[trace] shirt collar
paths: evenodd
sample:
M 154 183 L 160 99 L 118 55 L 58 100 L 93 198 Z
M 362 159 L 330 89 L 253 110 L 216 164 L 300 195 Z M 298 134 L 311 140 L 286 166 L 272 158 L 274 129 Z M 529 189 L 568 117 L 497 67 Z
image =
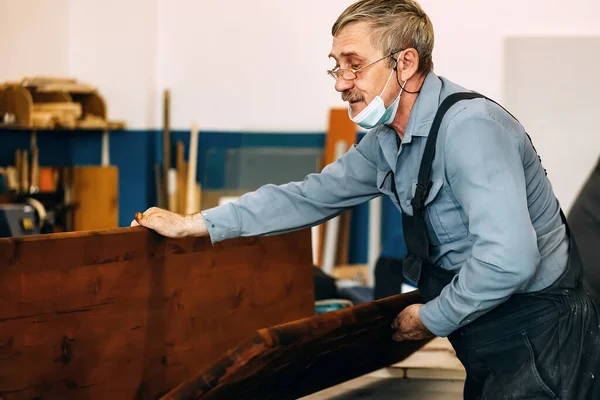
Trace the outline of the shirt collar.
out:
M 438 76 L 433 72 L 429 72 L 425 78 L 420 92 L 410 114 L 403 140 L 403 144 L 410 143 L 413 136 L 427 137 L 440 102 L 440 96 L 442 89 L 442 82 Z

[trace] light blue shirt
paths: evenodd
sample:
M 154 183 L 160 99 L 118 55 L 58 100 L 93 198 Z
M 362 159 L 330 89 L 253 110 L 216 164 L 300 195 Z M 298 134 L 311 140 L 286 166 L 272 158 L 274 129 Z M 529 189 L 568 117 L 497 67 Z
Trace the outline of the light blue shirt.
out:
M 426 204 L 426 222 L 431 245 L 430 252 L 431 261 L 438 266 L 458 273 L 440 295 L 422 307 L 421 318 L 426 327 L 437 336 L 444 337 L 506 300 L 512 293 L 537 291 L 553 283 L 565 269 L 568 261 L 568 238 L 559 213 L 559 205 L 539 159 L 522 126 L 499 106 L 483 98 L 459 102 L 449 110 L 440 128 L 431 178 L 433 183 Z M 318 173 L 308 175 L 303 181 L 279 185 L 266 185 L 241 197 L 238 201 L 203 211 L 212 243 L 233 237 L 275 234 L 308 227 L 321 223 L 347 209 L 383 194 L 389 196 L 398 209 L 412 215 L 411 199 L 414 194 L 419 166 L 433 118 L 441 101 L 450 94 L 465 89 L 431 72 L 426 78 L 411 113 L 402 143 L 398 146 L 395 131 L 385 126 L 374 128 L 342 157 Z M 384 179 L 390 170 L 394 171 L 400 206 L 391 190 L 391 178 Z

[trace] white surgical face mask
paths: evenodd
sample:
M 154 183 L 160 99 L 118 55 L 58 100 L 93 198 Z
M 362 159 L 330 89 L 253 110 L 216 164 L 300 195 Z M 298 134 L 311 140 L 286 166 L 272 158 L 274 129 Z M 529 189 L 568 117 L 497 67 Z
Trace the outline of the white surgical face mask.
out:
M 403 83 L 399 94 L 389 107 L 386 108 L 383 100 L 381 96 L 385 91 L 393 74 L 396 72 L 395 68 L 390 75 L 380 95 L 376 96 L 359 114 L 353 117 L 350 106 L 348 106 L 348 110 L 351 120 L 364 129 L 370 129 L 382 124 L 388 124 L 392 122 L 396 114 L 400 98 L 404 88 L 406 81 Z

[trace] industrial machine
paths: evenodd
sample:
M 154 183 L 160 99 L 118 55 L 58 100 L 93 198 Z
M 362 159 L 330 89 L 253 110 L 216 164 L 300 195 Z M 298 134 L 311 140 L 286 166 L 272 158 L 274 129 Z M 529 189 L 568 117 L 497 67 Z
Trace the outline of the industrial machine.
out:
M 29 204 L 5 204 L 0 206 L 0 237 L 15 237 L 39 234 L 40 232 L 39 224 L 37 223 L 38 217 L 33 206 Z

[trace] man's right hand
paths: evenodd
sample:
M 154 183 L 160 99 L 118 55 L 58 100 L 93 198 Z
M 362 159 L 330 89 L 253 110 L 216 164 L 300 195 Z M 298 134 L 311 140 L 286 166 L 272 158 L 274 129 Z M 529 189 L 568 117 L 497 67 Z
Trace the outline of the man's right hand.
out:
M 182 215 L 163 209 L 156 207 L 152 207 L 141 213 L 136 213 L 134 219 L 131 223 L 131 226 L 142 226 L 153 230 L 161 235 L 172 238 L 180 238 L 188 236 L 204 236 L 208 234 L 204 221 L 200 213 L 189 215 Z

